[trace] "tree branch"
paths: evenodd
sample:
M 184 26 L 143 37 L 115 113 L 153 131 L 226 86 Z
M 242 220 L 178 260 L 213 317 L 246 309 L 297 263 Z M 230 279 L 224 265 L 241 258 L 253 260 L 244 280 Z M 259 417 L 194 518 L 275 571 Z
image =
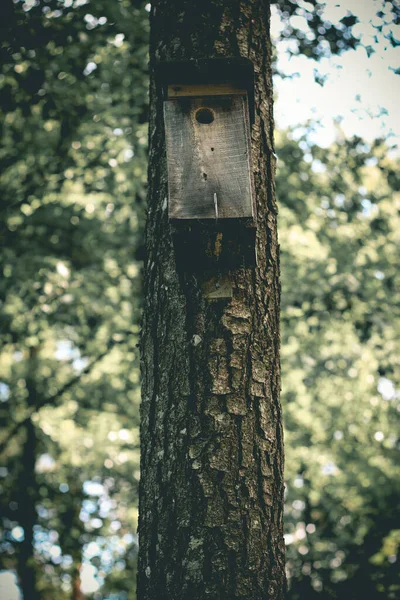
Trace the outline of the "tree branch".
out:
M 100 354 L 82 370 L 80 374 L 73 378 L 62 387 L 52 396 L 44 399 L 36 405 L 30 409 L 28 416 L 21 421 L 17 422 L 8 433 L 5 438 L 0 444 L 0 455 L 5 449 L 10 441 L 20 429 L 22 427 L 31 420 L 32 416 L 39 410 L 45 406 L 52 404 L 57 400 L 72 387 L 81 380 L 84 375 L 88 374 L 99 361 L 106 356 L 115 344 L 121 342 L 110 341 L 105 351 Z

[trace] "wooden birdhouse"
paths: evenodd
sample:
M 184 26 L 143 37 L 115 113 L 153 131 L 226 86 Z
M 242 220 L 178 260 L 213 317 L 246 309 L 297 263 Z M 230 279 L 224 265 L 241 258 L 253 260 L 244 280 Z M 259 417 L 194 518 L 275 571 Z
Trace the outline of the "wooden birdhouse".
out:
M 218 59 L 179 63 L 166 63 L 160 66 L 164 92 L 164 115 L 167 155 L 168 177 L 168 213 L 171 221 L 192 221 L 219 222 L 229 220 L 240 220 L 251 224 L 254 220 L 254 200 L 251 161 L 250 130 L 254 110 L 253 65 L 246 59 Z

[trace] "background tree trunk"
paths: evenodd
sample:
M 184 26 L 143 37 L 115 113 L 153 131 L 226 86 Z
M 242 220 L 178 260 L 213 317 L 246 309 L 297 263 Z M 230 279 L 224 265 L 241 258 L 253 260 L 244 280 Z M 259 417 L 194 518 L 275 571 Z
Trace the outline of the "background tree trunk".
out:
M 36 563 L 34 553 L 34 528 L 38 521 L 36 506 L 38 491 L 35 468 L 37 456 L 37 439 L 35 425 L 30 418 L 24 426 L 25 439 L 21 457 L 20 492 L 18 504 L 18 521 L 24 532 L 24 538 L 20 545 L 18 556 L 17 571 L 22 595 L 24 600 L 41 600 L 37 585 Z M 28 409 L 37 405 L 36 375 L 37 365 L 37 348 L 30 348 L 29 353 L 26 381 Z
M 271 61 L 269 30 L 269 3 L 261 0 L 208 0 L 195 2 L 158 0 L 152 3 L 150 58 L 151 73 L 149 186 L 145 278 L 145 303 L 142 334 L 141 480 L 139 530 L 140 537 L 138 591 L 140 600 L 229 599 L 283 599 L 285 585 L 282 525 L 283 503 L 283 441 L 281 424 L 279 350 L 279 266 L 274 185 L 274 172 Z M 255 68 L 255 123 L 252 129 L 252 155 L 257 214 L 257 266 L 238 269 L 233 274 L 233 299 L 214 302 L 205 300 L 196 276 L 183 271 L 175 252 L 166 209 L 167 180 L 162 100 L 154 75 L 155 63 L 161 60 L 180 60 L 239 56 L 251 58 Z

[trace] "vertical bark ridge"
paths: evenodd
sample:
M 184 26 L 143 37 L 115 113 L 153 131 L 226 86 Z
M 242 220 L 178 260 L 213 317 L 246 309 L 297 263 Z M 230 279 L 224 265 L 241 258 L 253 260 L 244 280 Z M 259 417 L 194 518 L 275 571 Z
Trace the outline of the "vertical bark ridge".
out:
M 279 353 L 279 251 L 277 238 L 274 175 L 271 58 L 269 35 L 269 5 L 261 0 L 207 0 L 200 2 L 155 0 L 152 4 L 150 61 L 151 75 L 149 140 L 150 144 L 148 216 L 146 237 L 145 306 L 142 328 L 142 388 L 141 429 L 142 443 L 139 530 L 140 541 L 138 586 L 139 600 L 227 599 L 280 600 L 284 597 L 284 551 L 282 529 L 283 486 L 283 442 L 279 396 L 280 386 Z M 252 129 L 252 157 L 257 213 L 257 263 L 255 267 L 240 268 L 232 274 L 233 299 L 214 302 L 205 301 L 196 273 L 183 269 L 175 250 L 166 210 L 167 179 L 162 101 L 154 76 L 154 64 L 161 60 L 223 57 L 248 56 L 255 65 L 255 122 Z

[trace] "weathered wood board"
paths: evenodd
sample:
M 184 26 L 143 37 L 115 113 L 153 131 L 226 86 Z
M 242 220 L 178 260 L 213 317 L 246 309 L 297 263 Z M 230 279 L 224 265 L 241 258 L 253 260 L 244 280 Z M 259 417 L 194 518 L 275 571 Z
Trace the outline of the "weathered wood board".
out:
M 250 160 L 250 138 L 247 99 L 246 94 L 193 97 L 181 97 L 164 101 L 164 112 L 167 148 L 169 203 L 169 219 L 200 219 L 253 218 L 253 207 Z
M 228 275 L 224 274 L 205 280 L 202 286 L 204 297 L 208 300 L 217 300 L 229 298 L 233 298 L 233 286 L 231 278 Z
M 168 86 L 168 99 L 185 96 L 187 97 L 192 96 L 200 97 L 222 95 L 245 95 L 248 93 L 243 88 L 230 84 L 223 83 L 219 84 L 214 83 L 212 84 L 174 84 Z

